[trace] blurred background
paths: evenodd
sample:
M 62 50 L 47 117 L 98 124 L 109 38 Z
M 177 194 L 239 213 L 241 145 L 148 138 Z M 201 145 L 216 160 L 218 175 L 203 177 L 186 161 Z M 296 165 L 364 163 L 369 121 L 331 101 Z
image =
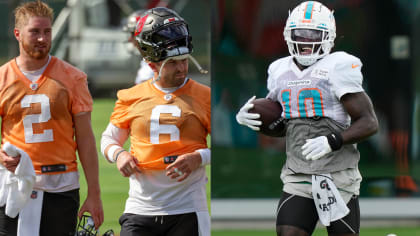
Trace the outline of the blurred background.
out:
M 358 145 L 361 154 L 360 169 L 363 179 L 361 187 L 361 209 L 362 223 L 367 219 L 411 220 L 416 225 L 420 225 L 420 139 L 420 46 L 418 42 L 420 38 L 420 0 L 320 0 L 329 8 L 334 10 L 337 28 L 337 35 L 334 51 L 345 51 L 360 58 L 363 62 L 364 88 L 372 99 L 381 128 L 377 134 Z M 285 152 L 284 139 L 266 137 L 238 124 L 235 120 L 235 114 L 250 96 L 265 97 L 267 93 L 266 82 L 268 65 L 278 58 L 289 55 L 283 36 L 283 30 L 289 11 L 303 1 L 235 0 L 213 0 L 212 5 L 212 61 L 212 223 L 214 228 L 225 226 L 229 220 L 246 220 L 254 222 L 242 227 L 255 226 L 255 221 L 268 219 L 274 229 L 275 210 L 282 191 L 280 172 L 286 157 Z

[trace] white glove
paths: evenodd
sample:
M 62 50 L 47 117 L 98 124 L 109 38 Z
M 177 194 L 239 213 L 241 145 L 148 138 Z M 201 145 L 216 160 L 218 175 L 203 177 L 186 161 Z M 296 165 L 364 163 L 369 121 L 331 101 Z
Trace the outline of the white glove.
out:
M 332 152 L 332 149 L 330 145 L 326 136 L 321 136 L 311 139 L 307 139 L 305 144 L 302 147 L 302 155 L 304 155 L 307 161 L 308 160 L 316 160 L 322 157 L 331 152 Z
M 253 101 L 254 101 L 256 97 L 255 95 L 252 97 L 244 104 L 236 115 L 236 119 L 238 123 L 242 125 L 247 126 L 253 130 L 255 131 L 259 131 L 260 130 L 259 126 L 263 123 L 258 119 L 260 118 L 260 114 L 247 112 L 254 107 Z

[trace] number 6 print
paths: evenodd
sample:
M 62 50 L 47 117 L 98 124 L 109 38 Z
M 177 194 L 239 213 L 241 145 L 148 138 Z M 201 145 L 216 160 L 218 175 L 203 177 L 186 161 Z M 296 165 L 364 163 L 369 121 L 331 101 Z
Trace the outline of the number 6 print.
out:
M 181 115 L 181 110 L 178 106 L 172 105 L 159 105 L 154 108 L 153 108 L 151 116 L 150 133 L 150 142 L 154 144 L 159 144 L 159 135 L 162 134 L 169 134 L 170 136 L 170 141 L 176 141 L 180 139 L 180 132 L 177 126 L 175 125 L 168 125 L 160 124 L 159 122 L 160 114 L 165 113 L 171 114 L 172 116 L 176 117 L 180 117 Z

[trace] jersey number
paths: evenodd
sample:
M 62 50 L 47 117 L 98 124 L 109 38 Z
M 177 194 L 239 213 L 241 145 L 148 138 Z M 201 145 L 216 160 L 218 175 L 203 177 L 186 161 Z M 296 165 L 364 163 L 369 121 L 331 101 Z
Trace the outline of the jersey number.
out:
M 169 134 L 170 136 L 170 141 L 176 141 L 180 139 L 180 132 L 177 126 L 175 125 L 168 125 L 160 124 L 159 122 L 160 114 L 165 113 L 171 114 L 172 116 L 176 117 L 180 117 L 181 115 L 181 110 L 178 106 L 172 105 L 159 105 L 154 108 L 153 108 L 151 116 L 150 133 L 150 140 L 152 144 L 159 144 L 159 135 L 162 134 Z
M 32 125 L 38 123 L 48 122 L 51 118 L 50 105 L 49 98 L 44 94 L 38 94 L 34 95 L 26 95 L 21 101 L 21 108 L 30 108 L 32 103 L 39 103 L 41 106 L 41 113 L 39 114 L 26 115 L 23 119 L 24 130 L 25 140 L 26 143 L 36 143 L 53 141 L 53 129 L 47 129 L 42 132 L 44 133 L 34 134 Z
M 324 116 L 324 111 L 323 107 L 322 94 L 320 90 L 315 88 L 306 88 L 298 91 L 297 102 L 297 106 L 299 117 Z M 282 101 L 283 107 L 284 105 L 285 118 L 289 119 L 292 118 L 291 107 L 291 90 L 283 90 L 281 94 Z M 311 103 L 313 114 L 312 116 L 308 113 L 307 102 L 308 101 L 312 102 Z

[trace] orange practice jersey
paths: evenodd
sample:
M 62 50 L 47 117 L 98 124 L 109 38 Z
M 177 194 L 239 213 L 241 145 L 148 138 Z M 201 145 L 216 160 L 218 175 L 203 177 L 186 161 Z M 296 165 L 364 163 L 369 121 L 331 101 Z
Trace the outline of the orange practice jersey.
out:
M 36 174 L 41 174 L 41 166 L 63 164 L 67 167 L 63 171 L 51 173 L 55 174 L 77 170 L 76 153 L 76 144 L 74 138 L 74 130 L 73 115 L 78 113 L 92 110 L 92 99 L 87 87 L 86 75 L 71 65 L 52 56 L 49 64 L 39 79 L 33 83 L 24 76 L 18 68 L 15 59 L 11 60 L 0 68 L 0 114 L 2 118 L 2 142 L 8 141 L 26 152 L 31 157 Z
M 167 164 L 164 163 L 163 158 L 167 156 L 179 155 L 191 152 L 203 148 L 207 148 L 207 136 L 211 131 L 211 122 L 210 111 L 211 107 L 210 98 L 210 88 L 189 79 L 189 81 L 181 88 L 170 94 L 166 94 L 151 84 L 151 80 L 128 89 L 119 91 L 118 94 L 118 99 L 111 118 L 111 123 L 120 128 L 125 129 L 130 129 L 131 147 L 131 154 L 137 158 L 139 169 L 150 169 L 161 170 L 166 168 Z

